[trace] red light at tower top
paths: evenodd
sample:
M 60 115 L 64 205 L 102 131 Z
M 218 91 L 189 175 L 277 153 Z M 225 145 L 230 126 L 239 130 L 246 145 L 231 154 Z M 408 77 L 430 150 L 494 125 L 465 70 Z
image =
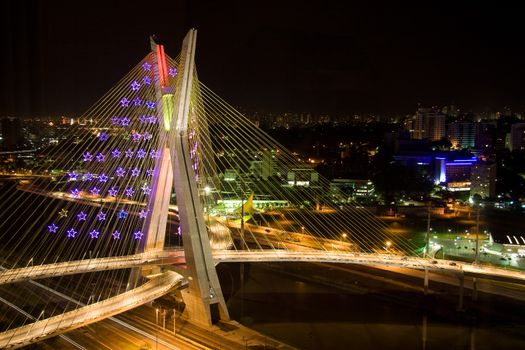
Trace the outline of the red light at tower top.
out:
M 158 67 L 160 83 L 161 87 L 166 87 L 168 84 L 168 74 L 166 62 L 166 59 L 163 45 L 157 44 L 156 48 L 157 50 L 157 55 Z

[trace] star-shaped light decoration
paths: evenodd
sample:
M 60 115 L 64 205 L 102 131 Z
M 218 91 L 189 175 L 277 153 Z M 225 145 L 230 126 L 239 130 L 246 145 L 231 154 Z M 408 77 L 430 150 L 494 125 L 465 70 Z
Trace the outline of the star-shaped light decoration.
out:
M 82 213 L 81 211 L 78 215 L 77 213 L 77 217 L 78 221 L 85 221 L 87 217 L 87 214 L 82 211 Z
M 151 193 L 152 189 L 146 184 L 145 184 L 141 187 L 141 191 L 142 190 L 144 195 L 149 196 Z
M 93 159 L 93 155 L 89 152 L 85 152 L 83 156 L 83 160 L 86 162 L 88 162 L 92 160 Z
M 145 157 L 147 153 L 142 149 L 139 149 L 137 152 L 137 157 L 139 158 L 143 158 Z
M 94 196 L 98 196 L 100 192 L 100 191 L 97 187 L 93 187 L 90 191 L 90 193 Z
M 142 65 L 143 70 L 147 71 L 151 70 L 152 65 L 149 63 L 148 62 L 144 62 Z
M 146 170 L 146 172 L 147 176 L 151 176 L 150 177 L 154 175 L 154 169 L 150 169 Z
M 78 177 L 78 173 L 77 175 L 75 171 L 74 171 L 68 174 L 69 177 L 69 181 L 77 181 Z
M 130 122 L 130 119 L 128 117 L 125 117 L 121 118 L 120 122 L 121 126 L 129 126 Z
M 103 132 L 100 132 L 98 138 L 99 136 L 100 141 L 106 141 L 108 138 L 108 134 Z
M 116 197 L 118 190 L 113 187 L 109 189 L 108 192 L 110 196 L 115 197 Z
M 128 215 L 128 212 L 127 212 L 122 209 L 118 212 L 117 217 L 120 219 L 126 219 Z
M 147 108 L 152 109 L 156 108 L 155 107 L 155 102 L 153 101 L 149 101 L 148 99 L 145 104 Z
M 136 80 L 132 82 L 130 86 L 132 91 L 138 91 L 140 88 L 141 86 Z
M 118 158 L 120 157 L 121 153 L 118 149 L 114 149 L 111 153 L 112 157 L 114 158 Z
M 128 107 L 129 105 L 129 101 L 130 103 L 129 99 L 128 99 L 125 97 L 120 100 L 121 107 Z
M 158 120 L 155 116 L 150 116 L 149 121 L 150 124 L 156 124 Z
M 86 181 L 91 181 L 93 178 L 93 174 L 89 172 L 85 172 L 87 173 L 83 174 L 83 180 Z
M 170 75 L 172 77 L 176 76 L 177 72 L 177 69 L 174 67 L 170 67 L 168 70 L 168 75 Z
M 97 216 L 98 221 L 104 221 L 106 217 L 106 214 L 105 213 L 101 211 L 101 212 L 98 213 Z
M 106 183 L 108 179 L 108 176 L 105 174 L 103 173 L 99 175 L 98 180 L 98 181 L 102 183 Z
M 68 211 L 65 209 L 61 209 L 61 211 L 57 214 L 62 218 L 66 218 L 68 215 Z
M 139 118 L 139 122 L 145 124 L 147 124 L 149 121 L 149 117 L 145 115 L 141 115 Z
M 131 175 L 131 176 L 135 177 L 139 175 L 140 174 L 140 170 L 138 168 L 134 168 L 133 170 L 132 168 Z
M 136 132 L 135 132 L 131 134 L 132 140 L 136 142 L 140 141 L 141 137 L 141 134 L 140 134 Z
M 99 162 L 104 162 L 105 160 L 105 155 L 102 153 L 98 153 L 96 157 L 96 160 Z
M 138 215 L 140 219 L 145 219 L 147 215 L 147 211 L 143 209 L 139 212 L 139 214 Z
M 78 198 L 80 194 L 80 190 L 78 188 L 74 188 L 71 192 L 71 193 L 74 198 Z
M 134 152 L 133 150 L 129 149 L 126 151 L 125 152 L 125 157 L 130 158 L 133 156 Z
M 134 193 L 134 192 L 133 188 L 127 188 L 125 191 L 125 195 L 128 197 L 133 197 Z
M 115 116 L 111 118 L 111 123 L 114 125 L 120 125 L 120 118 L 116 116 Z
M 93 239 L 97 239 L 99 236 L 100 232 L 94 229 L 90 232 L 89 233 L 90 237 Z
M 69 238 L 75 238 L 75 237 L 77 233 L 77 232 L 74 228 L 70 228 L 67 232 L 66 230 L 67 236 Z
M 137 240 L 141 240 L 142 236 L 143 238 L 143 233 L 140 231 L 136 231 L 138 232 L 134 232 L 134 239 Z
M 116 230 L 112 233 L 113 239 L 120 239 L 120 235 L 121 235 L 119 231 Z
M 148 76 L 144 76 L 142 80 L 145 85 L 150 85 L 152 81 L 152 79 Z
M 160 151 L 152 150 L 150 152 L 150 157 L 155 159 L 160 157 Z
M 115 172 L 116 176 L 119 177 L 124 177 L 124 176 L 126 172 L 126 170 L 121 167 L 119 167 Z
M 53 223 L 52 224 L 48 226 L 48 229 L 49 233 L 56 233 L 59 227 Z
M 145 140 L 150 140 L 152 138 L 152 134 L 148 133 L 150 132 L 145 131 L 142 135 L 142 138 Z
M 139 97 L 135 97 L 132 101 L 133 102 L 133 106 L 141 106 L 143 101 Z

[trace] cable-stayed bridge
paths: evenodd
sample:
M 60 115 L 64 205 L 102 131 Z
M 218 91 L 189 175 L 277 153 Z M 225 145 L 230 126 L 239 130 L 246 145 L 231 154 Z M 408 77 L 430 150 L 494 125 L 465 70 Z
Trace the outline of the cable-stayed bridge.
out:
M 199 81 L 195 65 L 196 31 L 191 30 L 185 38 L 180 55 L 174 58 L 167 56 L 162 45 L 152 41 L 150 53 L 84 114 L 94 123 L 67 128 L 59 137 L 62 142 L 41 151 L 41 167 L 31 183 L 8 188 L 2 195 L 3 210 L 0 232 L 4 245 L 0 253 L 4 270 L 0 272 L 0 284 L 17 283 L 34 279 L 45 279 L 49 287 L 68 291 L 81 301 L 80 305 L 52 305 L 43 298 L 25 307 L 37 320 L 29 324 L 25 316 L 1 321 L 0 348 L 20 347 L 100 320 L 149 302 L 167 293 L 180 293 L 189 319 L 205 327 L 229 316 L 215 268 L 219 262 L 261 262 L 276 261 L 325 262 L 405 267 L 523 283 L 523 272 L 482 265 L 434 259 L 416 255 L 417 248 L 408 239 L 393 232 L 373 214 L 348 202 L 343 208 L 332 205 L 327 180 L 319 176 L 300 155 L 290 152 L 254 125 Z

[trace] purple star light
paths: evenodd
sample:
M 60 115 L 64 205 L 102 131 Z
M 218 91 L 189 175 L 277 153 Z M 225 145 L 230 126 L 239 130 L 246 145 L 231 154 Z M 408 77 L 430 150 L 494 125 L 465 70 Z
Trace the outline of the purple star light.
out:
M 124 176 L 126 172 L 122 167 L 119 167 L 115 172 L 118 177 L 124 177 Z
M 98 178 L 99 182 L 103 183 L 107 182 L 108 178 L 108 176 L 106 174 L 102 173 Z
M 94 229 L 90 232 L 89 233 L 90 237 L 93 239 L 99 238 L 98 237 L 100 233 L 100 232 Z
M 120 219 L 126 219 L 128 215 L 128 213 L 122 209 L 118 212 L 117 217 Z
M 148 133 L 150 132 L 145 131 L 142 135 L 142 138 L 146 140 L 150 140 L 152 138 L 152 134 Z
M 69 178 L 69 181 L 76 181 L 78 178 L 78 174 L 74 173 L 76 172 L 74 171 L 68 174 Z
M 68 239 L 69 238 L 75 238 L 77 231 L 73 228 L 72 228 L 67 231 L 66 231 Z
M 154 169 L 148 169 L 147 171 L 146 169 L 147 176 L 151 176 L 150 177 L 154 175 Z
M 98 196 L 100 192 L 100 191 L 97 187 L 93 187 L 90 191 L 90 193 L 94 196 Z
M 97 216 L 98 221 L 104 221 L 106 217 L 106 214 L 105 213 L 101 211 Z
M 132 101 L 133 102 L 133 106 L 141 106 L 143 101 L 139 97 L 135 97 Z
M 147 215 L 147 211 L 143 209 L 139 212 L 139 214 L 138 215 L 140 219 L 145 219 Z
M 98 153 L 96 157 L 96 160 L 99 162 L 104 162 L 105 160 L 105 155 L 102 153 Z
M 83 212 L 81 212 L 78 214 L 77 215 L 78 221 L 85 221 L 87 217 L 87 214 L 82 211 Z
M 141 240 L 142 236 L 143 238 L 143 233 L 140 231 L 136 231 L 138 232 L 134 232 L 134 239 L 137 240 Z
M 130 122 L 130 119 L 126 117 L 122 117 L 124 118 L 121 118 L 120 123 L 122 126 L 129 126 Z
M 113 237 L 113 239 L 120 239 L 120 232 L 116 230 L 115 230 L 112 235 Z
M 148 62 L 144 62 L 142 65 L 143 70 L 147 71 L 151 70 L 152 65 L 149 63 Z
M 176 76 L 177 72 L 177 69 L 174 67 L 170 67 L 168 71 L 168 75 L 170 75 L 172 77 Z
M 110 196 L 115 197 L 116 197 L 118 190 L 113 187 L 109 189 L 108 192 Z
M 100 142 L 101 141 L 106 141 L 108 138 L 108 134 L 103 132 L 102 131 L 99 135 Z
M 125 195 L 128 197 L 132 197 L 134 195 L 134 191 L 133 188 L 127 188 L 125 191 Z
M 74 198 L 78 198 L 80 193 L 80 190 L 77 188 L 76 188 L 71 191 L 72 195 Z
M 137 157 L 140 158 L 144 158 L 146 156 L 146 152 L 142 149 L 139 149 L 137 152 Z
M 58 226 L 53 223 L 52 224 L 48 226 L 48 229 L 49 233 L 56 233 L 58 229 Z
M 119 158 L 121 154 L 121 152 L 117 149 L 116 149 L 112 151 L 111 154 L 113 158 Z
M 83 156 L 83 160 L 86 162 L 88 162 L 92 160 L 93 159 L 93 155 L 89 152 L 85 152 Z
M 155 103 L 154 101 L 146 101 L 145 106 L 146 104 L 146 107 L 150 109 L 154 109 L 156 104 Z
M 133 142 L 134 141 L 140 141 L 142 135 L 136 132 L 131 134 Z
M 130 158 L 133 156 L 134 152 L 133 150 L 129 149 L 125 152 L 125 157 Z
M 125 97 L 120 100 L 121 107 L 128 107 L 129 105 L 129 101 L 130 103 L 129 99 L 128 99 Z
M 93 178 L 93 174 L 88 172 L 86 172 L 83 176 L 83 180 L 87 181 L 91 181 Z
M 115 116 L 111 118 L 111 123 L 114 125 L 119 125 L 120 123 L 120 118 L 116 116 Z
M 145 75 L 142 80 L 145 85 L 150 85 L 152 81 L 152 79 L 150 77 L 146 76 Z
M 141 187 L 141 191 L 142 190 L 144 195 L 148 196 L 150 195 L 152 190 L 151 189 L 147 184 L 145 184 Z
M 137 91 L 139 90 L 141 86 L 137 81 L 133 81 L 130 86 L 131 86 L 131 90 L 133 91 Z

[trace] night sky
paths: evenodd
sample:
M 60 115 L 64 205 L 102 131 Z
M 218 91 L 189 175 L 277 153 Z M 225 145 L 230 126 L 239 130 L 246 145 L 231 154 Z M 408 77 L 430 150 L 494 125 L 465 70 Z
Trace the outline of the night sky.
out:
M 198 29 L 197 54 L 196 61 L 200 79 L 233 105 L 249 111 L 327 113 L 340 115 L 355 113 L 405 114 L 414 112 L 419 102 L 424 106 L 454 104 L 466 110 L 481 111 L 496 111 L 508 106 L 517 111 L 524 111 L 525 53 L 525 11 L 520 7 L 503 6 L 501 1 L 488 5 L 475 2 L 460 5 L 444 1 L 428 4 L 394 1 L 369 5 L 364 1 L 257 1 L 256 5 L 249 1 L 64 1 L 52 0 L 40 1 L 9 0 L 0 2 L 2 52 L 0 65 L 2 78 L 0 115 L 29 116 L 80 115 L 148 53 L 149 35 L 154 34 L 165 44 L 167 53 L 174 57 L 179 50 L 184 33 L 193 26 Z

